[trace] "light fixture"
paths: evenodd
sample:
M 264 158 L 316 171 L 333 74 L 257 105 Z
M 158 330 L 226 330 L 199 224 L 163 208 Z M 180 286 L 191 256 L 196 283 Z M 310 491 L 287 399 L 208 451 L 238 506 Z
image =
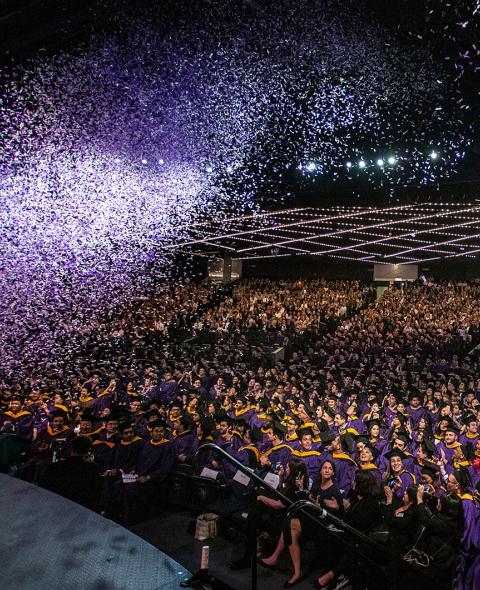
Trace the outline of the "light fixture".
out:
M 316 164 L 314 162 L 309 162 L 306 167 L 308 171 L 314 171 L 316 168 Z
M 430 154 L 430 158 L 433 160 L 437 159 L 438 155 L 439 154 L 435 151 L 432 151 Z
M 396 160 L 397 159 L 393 156 L 390 156 L 387 161 L 389 162 L 387 163 L 391 165 L 395 164 Z
M 381 158 L 380 157 L 377 161 L 377 165 L 380 167 L 383 167 L 384 165 L 384 160 Z
M 352 166 L 352 164 L 349 160 L 346 164 L 347 169 L 350 169 Z
M 209 173 L 213 172 L 213 170 L 212 166 L 208 165 L 206 168 L 206 172 Z
M 366 162 L 364 160 L 360 160 L 358 164 L 361 169 L 362 167 L 362 169 L 366 167 Z

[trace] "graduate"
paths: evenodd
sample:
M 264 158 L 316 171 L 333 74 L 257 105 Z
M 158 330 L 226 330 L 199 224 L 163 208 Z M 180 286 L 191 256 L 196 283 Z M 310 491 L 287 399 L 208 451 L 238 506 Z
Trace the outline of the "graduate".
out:
M 181 416 L 174 421 L 174 435 L 173 440 L 176 456 L 176 460 L 181 463 L 191 460 L 194 452 L 195 438 L 191 429 L 192 427 L 192 423 L 189 417 L 185 416 Z
M 136 482 L 125 484 L 122 489 L 123 520 L 126 524 L 131 525 L 143 520 L 148 512 L 150 506 L 153 502 L 161 503 L 163 492 L 161 486 L 173 469 L 176 463 L 176 451 L 173 444 L 165 435 L 166 422 L 158 420 L 152 424 L 151 437 L 148 442 L 142 442 L 140 450 L 138 454 L 133 472 L 137 475 Z
M 322 455 L 319 451 L 314 449 L 313 440 L 313 434 L 310 428 L 303 428 L 300 435 L 300 444 L 298 448 L 292 450 L 293 457 L 302 459 L 306 466 L 309 478 L 312 483 L 312 487 L 318 485 L 320 463 Z
M 52 461 L 62 460 L 65 457 L 72 442 L 75 437 L 74 433 L 70 428 L 67 421 L 67 415 L 61 410 L 56 410 L 50 415 L 48 428 L 38 434 L 38 439 L 44 442 L 52 454 Z
M 460 435 L 458 441 L 464 446 L 471 443 L 474 448 L 477 441 L 480 440 L 480 435 L 478 425 L 478 421 L 475 415 L 471 414 L 464 419 L 464 430 Z
M 366 470 L 370 472 L 374 476 L 377 487 L 381 490 L 383 475 L 381 471 L 375 463 L 376 459 L 378 458 L 379 452 L 375 447 L 369 446 L 364 446 L 359 453 L 359 463 L 358 465 L 360 470 Z
M 22 410 L 22 403 L 20 399 L 16 398 L 12 398 L 9 404 L 9 409 L 4 412 L 0 417 L 0 433 L 14 434 L 25 441 L 31 441 L 33 437 L 34 427 L 34 419 L 32 413 L 26 410 Z
M 283 439 L 285 434 L 283 427 L 277 422 L 274 423 L 267 433 L 268 440 L 270 445 L 268 449 L 260 455 L 260 465 L 267 466 L 274 471 L 278 471 L 280 465 L 284 468 L 290 459 L 292 452 L 291 447 L 285 443 Z
M 444 439 L 438 442 L 437 447 L 437 452 L 442 459 L 444 463 L 450 467 L 450 469 L 453 468 L 455 448 L 456 449 L 462 445 L 458 440 L 459 430 L 453 423 L 449 422 L 448 426 L 444 429 Z
M 398 498 L 402 498 L 407 488 L 412 485 L 416 485 L 417 481 L 415 475 L 414 475 L 405 469 L 404 462 L 407 457 L 403 451 L 398 448 L 394 448 L 393 450 L 388 452 L 385 456 L 388 460 L 387 468 L 384 479 L 386 485 L 390 487 Z
M 125 473 L 131 473 L 134 471 L 138 455 L 142 446 L 143 441 L 140 437 L 136 435 L 132 423 L 128 421 L 120 423 L 119 427 L 120 439 L 119 443 L 115 446 L 113 454 L 113 468 L 116 472 L 121 471 Z

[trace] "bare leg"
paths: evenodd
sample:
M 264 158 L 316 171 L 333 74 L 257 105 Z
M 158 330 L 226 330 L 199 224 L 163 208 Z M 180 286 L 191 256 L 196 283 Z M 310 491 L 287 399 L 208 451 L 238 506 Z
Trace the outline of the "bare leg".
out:
M 293 574 L 289 581 L 290 583 L 294 583 L 296 581 L 302 576 L 301 565 L 301 552 L 299 543 L 299 539 L 301 535 L 301 524 L 299 519 L 292 519 L 290 524 L 292 541 L 288 548 L 289 550 L 294 570 Z
M 281 554 L 285 547 L 284 536 L 282 532 L 281 534 L 276 547 L 273 553 L 270 557 L 264 558 L 261 561 L 268 565 L 276 565 L 277 562 Z

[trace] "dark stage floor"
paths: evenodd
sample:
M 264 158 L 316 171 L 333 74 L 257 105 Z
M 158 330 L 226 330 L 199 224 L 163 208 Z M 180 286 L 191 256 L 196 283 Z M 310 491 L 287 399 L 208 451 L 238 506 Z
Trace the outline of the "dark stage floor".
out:
M 237 590 L 247 590 L 251 588 L 250 577 L 250 569 L 238 571 L 233 571 L 227 566 L 231 561 L 242 556 L 242 545 L 240 541 L 234 542 L 221 537 L 203 542 L 196 541 L 192 534 L 188 532 L 189 525 L 193 517 L 186 511 L 177 511 L 173 513 L 166 513 L 160 517 L 135 526 L 131 530 L 175 559 L 191 571 L 195 571 L 199 568 L 201 548 L 205 544 L 210 546 L 210 572 Z M 258 567 L 258 589 L 263 590 L 278 590 L 291 575 L 290 569 L 291 563 L 288 554 L 284 554 L 277 572 Z M 313 582 L 322 572 L 315 565 L 315 554 L 308 548 L 303 552 L 305 572 L 309 574 L 306 580 L 296 587 L 300 589 L 305 588 L 311 590 Z

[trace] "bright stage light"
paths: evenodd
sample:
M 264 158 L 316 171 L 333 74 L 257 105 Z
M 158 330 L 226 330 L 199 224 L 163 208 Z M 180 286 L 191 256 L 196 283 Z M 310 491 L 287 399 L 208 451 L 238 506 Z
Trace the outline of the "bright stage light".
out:
M 380 167 L 383 167 L 384 165 L 384 160 L 381 158 L 380 157 L 377 161 L 377 165 Z
M 141 160 L 142 164 L 147 164 L 147 160 L 145 159 L 143 159 Z
M 397 159 L 393 156 L 390 156 L 387 161 L 389 162 L 387 163 L 391 165 L 395 164 L 396 160 Z
M 213 170 L 212 166 L 207 166 L 206 168 L 206 172 L 209 173 L 213 172 Z
M 163 159 L 159 159 L 159 161 L 158 161 L 160 165 L 163 165 L 164 164 L 164 160 Z
M 233 167 L 230 165 L 228 165 L 226 169 L 227 173 L 231 173 L 233 171 Z
M 307 170 L 310 171 L 314 171 L 316 168 L 316 164 L 313 162 L 309 162 L 307 165 Z
M 438 155 L 437 152 L 433 151 L 430 154 L 430 158 L 433 160 L 437 159 Z
M 358 164 L 361 169 L 362 167 L 362 169 L 366 167 L 366 162 L 364 160 L 360 160 Z
M 346 164 L 346 166 L 349 170 L 352 166 L 352 164 L 349 160 Z

